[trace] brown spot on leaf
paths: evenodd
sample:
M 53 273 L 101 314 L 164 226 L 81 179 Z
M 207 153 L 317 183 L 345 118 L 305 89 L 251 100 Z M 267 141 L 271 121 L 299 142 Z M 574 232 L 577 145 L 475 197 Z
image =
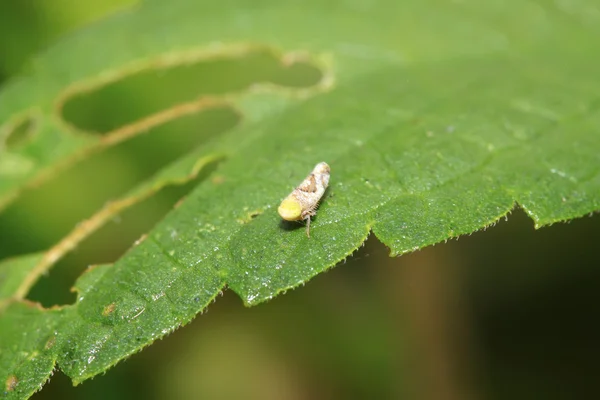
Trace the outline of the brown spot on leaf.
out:
M 56 342 L 56 337 L 54 336 L 52 336 L 46 343 L 44 348 L 47 350 L 51 349 L 55 344 Z
M 263 210 L 258 209 L 256 210 L 250 211 L 245 215 L 241 218 L 237 219 L 237 222 L 241 224 L 245 224 L 251 221 L 255 218 L 263 213 Z
M 14 391 L 14 390 L 18 384 L 18 378 L 14 375 L 10 375 L 7 379 L 5 383 L 5 388 L 7 392 L 9 392 Z
M 116 304 L 115 303 L 111 303 L 105 307 L 102 313 L 102 314 L 104 317 L 108 316 L 114 312 L 116 308 Z

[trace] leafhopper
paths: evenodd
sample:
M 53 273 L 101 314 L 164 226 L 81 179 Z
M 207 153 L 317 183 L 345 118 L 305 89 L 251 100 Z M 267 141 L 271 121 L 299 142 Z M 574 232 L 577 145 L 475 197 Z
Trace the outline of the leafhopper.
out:
M 330 168 L 328 164 L 320 161 L 302 183 L 295 188 L 281 203 L 278 209 L 278 213 L 284 220 L 291 221 L 306 221 L 306 234 L 310 238 L 310 225 L 311 217 L 315 215 L 320 201 L 329 183 L 330 175 Z

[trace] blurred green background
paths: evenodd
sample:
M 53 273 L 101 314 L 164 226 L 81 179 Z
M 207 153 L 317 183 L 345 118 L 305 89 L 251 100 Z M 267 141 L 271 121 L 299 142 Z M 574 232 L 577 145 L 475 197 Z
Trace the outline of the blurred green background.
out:
M 505 220 L 484 231 L 397 258 L 388 258 L 386 248 L 373 237 L 347 262 L 267 304 L 246 310 L 234 293 L 226 291 L 205 315 L 108 371 L 76 388 L 58 371 L 35 399 L 225 398 L 296 399 L 335 398 L 472 399 L 553 399 L 600 398 L 598 303 L 600 299 L 600 256 L 596 249 L 600 232 L 600 218 L 596 215 L 534 231 L 532 222 L 518 208 Z M 180 120 L 90 158 L 38 188 L 29 191 L 0 215 L 0 258 L 46 249 L 107 201 L 118 197 L 134 184 L 209 137 L 233 127 L 240 117 L 225 107 Z M 282 70 L 268 54 L 256 54 L 241 60 L 222 60 L 171 73 L 159 72 L 141 75 L 71 102 L 65 108 L 65 117 L 75 125 L 100 134 L 195 93 L 210 93 L 243 88 L 254 82 L 270 81 L 289 86 L 309 86 L 318 80 L 318 71 L 308 65 L 298 65 Z M 26 70 L 35 53 L 85 25 L 135 6 L 135 1 L 107 0 L 80 3 L 74 0 L 3 0 L 0 4 L 0 83 Z M 168 188 L 120 215 L 72 252 L 35 286 L 29 298 L 48 306 L 74 302 L 74 294 L 68 290 L 87 265 L 112 262 L 168 212 L 177 201 L 210 173 L 210 169 L 186 185 Z M 204 86 L 191 88 L 189 76 L 202 75 Z M 110 104 L 127 104 L 116 111 Z

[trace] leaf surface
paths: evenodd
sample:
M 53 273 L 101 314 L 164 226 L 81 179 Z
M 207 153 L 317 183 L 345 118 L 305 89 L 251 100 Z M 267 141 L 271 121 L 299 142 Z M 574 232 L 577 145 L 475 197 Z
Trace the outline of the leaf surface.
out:
M 4 149 L 0 157 L 0 204 L 8 205 L 25 188 L 60 172 L 64 165 L 119 142 L 150 128 L 217 105 L 234 109 L 242 118 L 235 128 L 205 140 L 197 150 L 168 165 L 123 196 L 144 197 L 156 187 L 184 180 L 208 162 L 222 160 L 210 179 L 202 180 L 186 199 L 114 265 L 96 267 L 83 274 L 77 282 L 77 303 L 45 311 L 13 295 L 26 269 L 34 269 L 40 254 L 7 260 L 0 264 L 2 304 L 0 368 L 4 372 L 6 398 L 25 398 L 42 385 L 56 365 L 78 384 L 193 319 L 227 286 L 251 306 L 301 284 L 352 254 L 372 232 L 398 255 L 487 227 L 519 204 L 539 226 L 586 215 L 600 208 L 600 119 L 598 91 L 600 15 L 596 2 L 580 0 L 574 9 L 564 2 L 537 1 L 409 1 L 241 1 L 199 2 L 179 0 L 170 2 L 147 1 L 143 6 L 68 37 L 40 56 L 32 73 L 7 84 L 0 93 L 0 120 L 5 137 L 25 116 L 35 118 L 35 133 L 17 147 Z M 244 58 L 257 51 L 270 53 L 284 65 L 300 60 L 321 70 L 320 81 L 309 87 L 286 87 L 274 81 L 184 100 L 163 115 L 103 136 L 80 131 L 62 119 L 59 106 L 70 96 L 92 90 L 139 71 L 217 59 Z M 330 187 L 311 225 L 310 240 L 301 225 L 283 224 L 275 211 L 279 202 L 320 161 L 328 162 L 332 170 Z

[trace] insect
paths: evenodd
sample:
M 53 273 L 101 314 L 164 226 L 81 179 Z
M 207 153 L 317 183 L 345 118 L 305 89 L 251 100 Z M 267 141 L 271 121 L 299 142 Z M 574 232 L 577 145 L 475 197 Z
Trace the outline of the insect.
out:
M 329 183 L 330 175 L 330 168 L 328 164 L 320 161 L 302 183 L 293 190 L 281 203 L 278 209 L 278 213 L 284 220 L 291 221 L 295 221 L 306 220 L 306 234 L 310 238 L 310 225 L 311 217 L 316 215 L 316 210 L 323 195 Z

